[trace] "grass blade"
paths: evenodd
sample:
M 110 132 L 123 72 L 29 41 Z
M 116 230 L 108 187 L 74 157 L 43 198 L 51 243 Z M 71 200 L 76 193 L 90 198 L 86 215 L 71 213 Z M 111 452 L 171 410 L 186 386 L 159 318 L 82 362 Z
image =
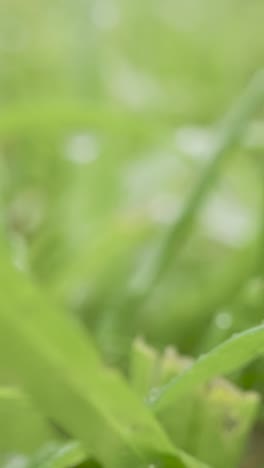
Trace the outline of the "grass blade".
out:
M 12 453 L 31 454 L 45 444 L 59 440 L 58 436 L 45 418 L 41 413 L 23 393 L 16 389 L 11 387 L 0 387 L 0 465 L 1 459 L 5 454 Z
M 220 375 L 229 374 L 243 366 L 264 352 L 264 325 L 260 325 L 242 333 L 235 335 L 230 339 L 214 349 L 209 353 L 202 356 L 188 369 L 180 376 L 173 379 L 158 392 L 155 397 L 149 399 L 149 404 L 156 410 L 166 406 L 184 394 Z
M 5 365 L 12 369 L 43 412 L 73 437 L 81 442 L 84 448 L 108 468 L 139 467 L 145 468 L 147 464 L 161 463 L 164 468 L 168 465 L 165 457 L 169 457 L 170 466 L 177 468 L 198 468 L 202 465 L 180 451 L 175 449 L 158 423 L 145 406 L 134 394 L 119 374 L 104 368 L 89 338 L 83 331 L 78 322 L 53 308 L 26 278 L 23 274 L 15 271 L 2 255 L 0 273 L 0 279 L 4 287 L 0 299 L 0 330 L 1 344 L 5 349 Z
M 239 142 L 247 128 L 250 120 L 263 103 L 264 93 L 264 72 L 260 71 L 252 80 L 244 93 L 231 109 L 222 122 L 217 131 L 214 145 L 209 151 L 208 159 L 210 162 L 207 167 L 198 184 L 192 193 L 180 218 L 175 220 L 169 229 L 156 261 L 156 264 L 153 270 L 152 283 L 156 283 L 170 264 L 172 258 L 179 250 L 190 232 L 197 214 L 209 191 L 216 179 L 229 151 Z

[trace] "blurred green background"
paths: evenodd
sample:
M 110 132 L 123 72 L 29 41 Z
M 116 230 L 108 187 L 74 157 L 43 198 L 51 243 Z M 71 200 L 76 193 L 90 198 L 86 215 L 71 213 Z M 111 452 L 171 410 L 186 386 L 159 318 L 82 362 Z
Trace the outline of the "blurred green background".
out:
M 234 334 L 263 322 L 264 278 L 264 198 L 263 189 L 264 113 L 260 111 L 254 118 L 237 146 L 228 153 L 210 186 L 184 239 L 171 250 L 165 270 L 158 280 L 152 281 L 156 258 L 163 240 L 184 211 L 189 199 L 208 165 L 219 134 L 217 123 L 236 100 L 252 77 L 264 65 L 264 2 L 259 0 L 47 0 L 0 0 L 0 214 L 1 232 L 11 252 L 14 265 L 32 279 L 51 299 L 72 314 L 77 314 L 92 333 L 95 341 L 105 360 L 127 369 L 129 349 L 133 338 L 139 335 L 159 351 L 172 344 L 182 353 L 193 356 L 204 353 Z M 257 390 L 262 396 L 264 389 L 263 358 L 258 360 L 233 376 L 233 380 L 244 388 Z M 263 432 L 257 431 L 253 453 L 263 445 Z M 27 402 L 22 405 L 18 434 L 22 433 Z M 41 436 L 47 437 L 47 427 L 41 425 Z M 33 426 L 39 416 L 33 410 Z M 251 457 L 248 467 L 255 466 Z
M 142 304 L 133 305 L 129 298 L 148 281 L 149 263 L 158 248 L 160 239 L 183 210 L 189 195 L 209 162 L 208 155 L 216 137 L 215 124 L 263 63 L 264 44 L 263 29 L 264 5 L 261 0 L 184 0 L 133 0 L 53 0 L 39 1 L 2 0 L 0 6 L 0 169 L 2 221 L 16 266 L 25 271 L 58 302 L 79 315 L 92 331 L 99 346 L 107 359 L 118 362 L 126 355 L 132 335 L 142 334 L 156 347 L 174 343 L 183 352 L 195 355 L 211 348 L 235 332 L 259 323 L 263 318 L 263 263 L 262 256 L 263 192 L 262 151 L 264 146 L 262 114 L 257 115 L 237 148 L 230 155 L 198 214 L 196 224 L 177 255 L 171 256 L 169 269 Z M 263 388 L 263 372 L 258 372 L 262 362 L 257 362 L 239 379 L 246 387 Z

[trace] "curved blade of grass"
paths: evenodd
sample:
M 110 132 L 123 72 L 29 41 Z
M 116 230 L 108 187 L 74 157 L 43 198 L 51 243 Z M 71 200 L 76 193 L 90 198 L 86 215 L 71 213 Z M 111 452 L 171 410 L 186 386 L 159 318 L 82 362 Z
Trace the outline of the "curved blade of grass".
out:
M 146 330 L 152 327 L 153 333 L 166 335 L 171 340 L 175 339 L 180 346 L 188 347 L 188 343 L 200 342 L 201 337 L 207 325 L 209 319 L 216 310 L 226 307 L 230 302 L 253 275 L 257 275 L 259 270 L 258 264 L 262 256 L 264 241 L 264 226 L 260 226 L 260 231 L 255 239 L 248 245 L 233 254 L 222 268 L 211 274 L 206 280 L 180 295 L 169 291 L 165 298 L 163 303 L 164 311 L 162 315 L 154 314 L 150 325 L 146 320 Z M 185 329 L 188 329 L 188 336 L 186 336 Z M 226 330 L 227 334 L 226 338 L 231 334 Z M 251 327 L 257 323 L 252 323 Z
M 193 191 L 180 218 L 174 221 L 168 231 L 157 258 L 153 269 L 151 285 L 157 282 L 167 268 L 173 257 L 179 250 L 188 237 L 199 210 L 210 189 L 215 181 L 224 162 L 233 146 L 239 142 L 245 131 L 250 120 L 263 103 L 264 95 L 264 73 L 262 70 L 256 74 L 243 94 L 233 106 L 216 131 L 216 135 L 214 145 L 209 151 L 208 158 L 210 162 L 207 167 L 198 184 Z
M 134 394 L 119 374 L 104 368 L 90 340 L 77 321 L 53 308 L 25 277 L 24 275 L 14 270 L 3 255 L 1 259 L 0 276 L 2 287 L 0 298 L 0 343 L 5 352 L 1 365 L 12 369 L 29 393 L 46 415 L 75 439 L 81 441 L 85 450 L 109 468 L 138 467 L 146 468 L 149 464 L 159 463 L 162 468 L 167 467 L 163 456 L 168 455 L 174 468 L 199 468 L 201 464 L 174 448 L 158 423 L 145 406 Z
M 223 164 L 228 156 L 230 151 L 241 139 L 252 117 L 260 107 L 263 102 L 264 96 L 264 70 L 257 73 L 249 84 L 244 93 L 232 107 L 216 130 L 215 135 L 214 145 L 210 148 L 206 159 L 210 161 L 201 178 L 197 185 L 192 192 L 180 217 L 178 215 L 165 234 L 163 239 L 149 264 L 137 297 L 135 298 L 133 293 L 129 295 L 129 299 L 133 304 L 138 301 L 144 300 L 154 285 L 158 282 L 165 272 L 170 264 L 172 259 L 176 256 L 183 244 L 187 240 L 200 209 L 210 190 L 218 176 Z
M 201 207 L 210 189 L 219 175 L 219 172 L 228 156 L 230 151 L 241 139 L 248 126 L 250 120 L 259 108 L 264 99 L 264 71 L 262 70 L 256 74 L 243 94 L 233 106 L 229 112 L 220 124 L 217 130 L 213 147 L 210 149 L 206 159 L 210 161 L 199 182 L 192 192 L 184 210 L 180 218 L 177 217 L 166 232 L 160 242 L 145 269 L 144 276 L 141 280 L 140 287 L 136 289 L 128 287 L 122 299 L 119 298 L 117 302 L 112 308 L 113 312 L 110 318 L 110 325 L 107 332 L 112 339 L 124 332 L 123 322 L 127 323 L 128 317 L 130 317 L 130 329 L 135 328 L 135 324 L 131 322 L 135 312 L 148 297 L 155 286 L 164 275 L 184 244 L 192 231 L 192 228 Z M 115 351 L 116 356 L 120 353 L 118 347 Z
M 215 348 L 207 354 L 203 355 L 188 369 L 178 377 L 171 380 L 168 384 L 156 391 L 154 396 L 150 395 L 149 399 L 149 403 L 154 410 L 163 408 L 178 398 L 183 394 L 187 393 L 196 387 L 207 382 L 212 379 L 219 376 L 229 374 L 243 366 L 264 352 L 264 325 L 260 325 L 244 332 L 233 336 L 232 338 Z

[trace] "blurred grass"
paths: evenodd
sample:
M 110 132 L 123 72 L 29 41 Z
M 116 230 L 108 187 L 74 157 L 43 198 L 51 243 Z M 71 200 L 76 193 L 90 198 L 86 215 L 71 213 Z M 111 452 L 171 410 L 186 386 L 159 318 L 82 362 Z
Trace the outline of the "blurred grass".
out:
M 2 0 L 0 4 L 0 187 L 1 227 L 15 264 L 59 304 L 79 315 L 92 332 L 109 362 L 116 361 L 127 355 L 132 334 L 144 334 L 157 349 L 171 342 L 192 356 L 207 351 L 234 333 L 259 324 L 263 319 L 263 141 L 261 137 L 263 126 L 263 111 L 259 109 L 238 145 L 230 151 L 209 196 L 192 226 L 190 237 L 173 260 L 169 257 L 171 267 L 166 277 L 157 283 L 142 306 L 131 303 L 129 313 L 123 314 L 121 328 L 111 335 L 115 315 L 128 290 L 136 291 L 146 276 L 145 265 L 150 264 L 164 233 L 181 212 L 211 159 L 208 150 L 215 141 L 217 130 L 212 124 L 219 120 L 263 63 L 264 38 L 263 33 L 264 3 L 260 0 L 222 0 L 152 1 L 105 0 L 89 1 L 77 0 L 34 2 L 30 0 Z M 240 385 L 263 392 L 263 361 L 261 358 L 234 377 Z
M 2 109 L 0 128 L 2 145 L 1 160 L 2 196 L 6 227 L 17 260 L 67 305 L 78 309 L 88 323 L 100 322 L 100 310 L 125 287 L 126 279 L 145 252 L 145 248 L 173 218 L 189 195 L 189 191 L 203 169 L 204 162 L 195 148 L 201 144 L 206 148 L 206 138 L 213 138 L 211 129 L 203 126 L 219 117 L 233 96 L 237 96 L 254 71 L 262 65 L 261 18 L 264 9 L 261 2 L 189 2 L 183 5 L 179 2 L 132 2 L 90 2 L 78 1 L 34 3 L 14 1 L 1 3 L 1 53 L 5 66 L 0 77 Z M 262 180 L 257 171 L 253 160 L 261 158 L 246 147 L 224 171 L 215 189 L 217 202 L 204 215 L 193 232 L 192 238 L 181 254 L 169 281 L 154 292 L 153 298 L 143 311 L 138 325 L 155 341 L 185 341 L 186 351 L 193 352 L 198 337 L 205 334 L 206 323 L 198 318 L 204 314 L 207 321 L 236 294 L 239 275 L 246 280 L 255 261 L 253 243 L 262 210 L 261 199 Z M 193 137 L 194 154 L 176 130 L 190 125 L 199 130 L 189 134 L 189 142 Z M 192 327 L 196 316 L 201 323 L 199 327 Z M 228 227 L 232 219 L 234 225 L 232 234 Z M 229 264 L 234 257 L 234 268 Z
M 2 111 L 0 120 L 1 142 L 1 184 L 3 219 L 17 263 L 29 271 L 62 302 L 80 312 L 87 322 L 100 327 L 100 311 L 123 289 L 136 266 L 144 257 L 149 239 L 153 242 L 181 208 L 203 169 L 208 139 L 213 139 L 212 129 L 206 125 L 221 115 L 233 96 L 237 96 L 254 71 L 262 65 L 261 19 L 264 9 L 261 1 L 205 2 L 133 2 L 133 6 L 126 1 L 96 2 L 13 2 L 1 2 L 1 59 L 4 65 L 0 76 Z M 206 209 L 166 283 L 157 289 L 139 317 L 137 327 L 144 330 L 156 342 L 178 341 L 189 352 L 193 352 L 197 338 L 207 334 L 204 319 L 192 338 L 194 321 L 204 314 L 207 322 L 236 295 L 241 276 L 244 282 L 254 269 L 254 237 L 262 211 L 261 179 L 255 160 L 262 156 L 245 147 L 224 170 Z M 188 142 L 177 130 L 189 130 Z M 257 310 L 252 325 L 262 317 Z M 210 325 L 211 336 L 217 335 L 214 325 Z M 231 331 L 223 330 L 226 335 L 236 328 L 236 319 Z

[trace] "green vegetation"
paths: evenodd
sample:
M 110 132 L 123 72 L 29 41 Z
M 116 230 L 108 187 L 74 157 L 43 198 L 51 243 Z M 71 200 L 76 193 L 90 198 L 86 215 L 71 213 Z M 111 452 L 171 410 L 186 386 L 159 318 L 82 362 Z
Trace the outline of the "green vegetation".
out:
M 263 1 L 174 0 L 45 0 L 1 0 L 0 5 L 0 209 L 0 468 L 263 468 L 264 318 L 264 227 L 263 218 L 264 136 Z

